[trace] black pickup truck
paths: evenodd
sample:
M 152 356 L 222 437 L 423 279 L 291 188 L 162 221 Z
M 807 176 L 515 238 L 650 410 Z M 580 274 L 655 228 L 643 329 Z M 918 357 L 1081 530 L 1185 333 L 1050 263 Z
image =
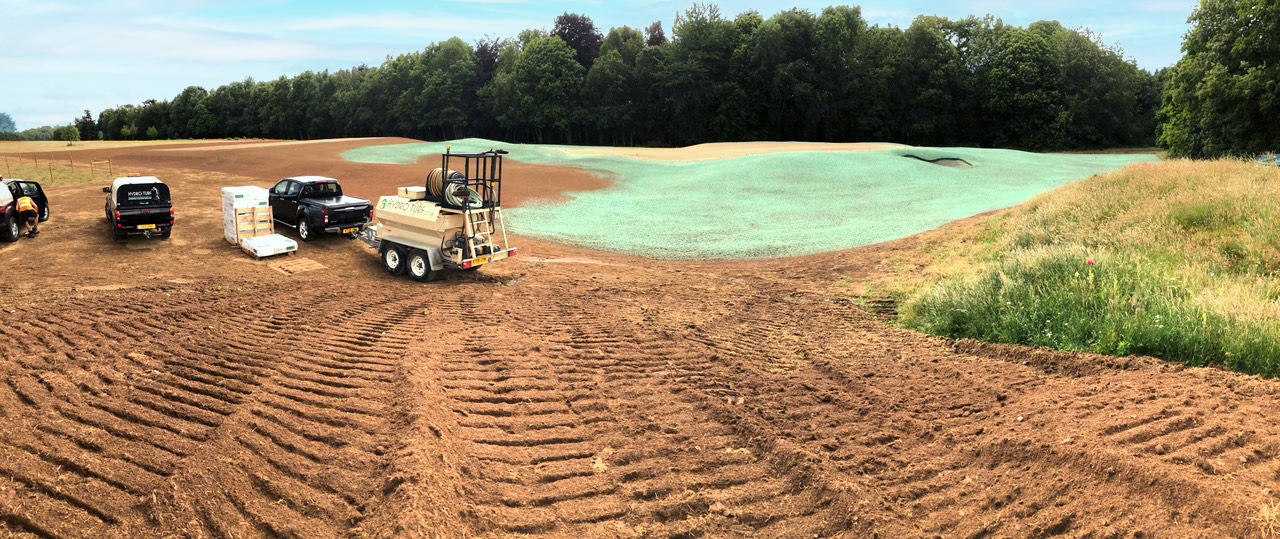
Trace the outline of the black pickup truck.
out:
M 47 221 L 51 215 L 48 200 L 39 183 L 18 179 L 6 179 L 0 178 L 0 240 L 8 242 L 17 241 L 22 224 L 17 209 L 17 200 L 22 197 L 27 196 L 31 197 L 37 206 L 39 222 Z
M 103 191 L 106 195 L 105 212 L 113 237 L 117 240 L 123 240 L 130 235 L 157 236 L 163 239 L 170 238 L 174 221 L 174 214 L 169 189 L 162 181 L 154 177 L 145 177 L 131 174 L 127 177 L 115 179 L 110 187 L 104 187 Z
M 269 199 L 275 221 L 287 226 L 296 228 L 299 238 L 305 241 L 311 241 L 321 232 L 342 234 L 354 239 L 371 220 L 371 203 L 367 200 L 343 195 L 340 184 L 335 179 L 317 176 L 301 176 L 281 180 L 270 190 Z

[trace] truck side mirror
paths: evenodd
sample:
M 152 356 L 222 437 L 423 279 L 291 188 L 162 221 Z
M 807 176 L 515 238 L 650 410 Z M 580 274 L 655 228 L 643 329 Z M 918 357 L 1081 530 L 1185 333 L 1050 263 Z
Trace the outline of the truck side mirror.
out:
M 110 193 L 110 188 L 108 187 L 103 187 L 102 190 L 103 193 Z

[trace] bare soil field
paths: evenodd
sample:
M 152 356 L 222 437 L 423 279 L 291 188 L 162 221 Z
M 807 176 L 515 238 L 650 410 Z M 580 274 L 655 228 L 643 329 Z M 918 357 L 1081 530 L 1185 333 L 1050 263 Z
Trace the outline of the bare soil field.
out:
M 431 166 L 356 165 L 335 156 L 368 140 L 202 152 L 154 152 L 142 147 L 97 150 L 126 168 L 157 175 L 172 185 L 178 220 L 172 240 L 109 240 L 97 184 L 52 188 L 53 217 L 38 237 L 0 246 L 0 358 L 0 537 L 304 537 L 1264 537 L 1275 530 L 1280 472 L 1279 384 L 1219 370 L 1186 368 L 1148 358 L 1111 358 L 932 338 L 891 326 L 892 303 L 849 296 L 836 282 L 881 271 L 881 262 L 921 241 L 918 237 L 843 252 L 780 260 L 694 262 L 654 261 L 521 239 L 518 257 L 427 285 L 387 276 L 364 245 L 333 237 L 302 245 L 297 257 L 257 262 L 222 241 L 217 189 L 302 174 L 336 175 L 355 194 L 370 197 L 416 181 Z M 507 177 L 511 203 L 605 184 L 581 171 L 511 164 Z

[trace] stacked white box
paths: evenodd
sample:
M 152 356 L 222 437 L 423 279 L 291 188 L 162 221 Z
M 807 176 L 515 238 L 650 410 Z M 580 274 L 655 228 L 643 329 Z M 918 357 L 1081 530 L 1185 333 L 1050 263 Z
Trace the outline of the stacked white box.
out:
M 293 240 L 278 234 L 271 234 L 260 236 L 242 238 L 240 241 L 241 248 L 250 254 L 258 258 L 290 253 L 297 251 L 297 243 Z
M 274 233 L 268 190 L 264 188 L 251 186 L 222 188 L 222 206 L 224 217 L 224 237 L 229 243 L 238 244 L 242 238 L 260 236 Z

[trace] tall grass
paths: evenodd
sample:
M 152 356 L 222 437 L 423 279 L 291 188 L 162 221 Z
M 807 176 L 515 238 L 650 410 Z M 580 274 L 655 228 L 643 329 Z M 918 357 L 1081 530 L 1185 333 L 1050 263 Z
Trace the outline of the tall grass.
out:
M 1240 161 L 1172 161 L 1134 166 L 1110 174 L 1094 177 L 1038 197 L 1002 216 L 988 232 L 996 237 L 980 252 L 967 254 L 973 260 L 967 270 L 943 278 L 917 292 L 903 307 L 903 323 L 932 334 L 1114 354 L 1146 354 L 1196 365 L 1222 363 L 1233 369 L 1272 376 L 1280 375 L 1280 208 L 1280 169 Z
M 81 166 L 70 167 L 66 160 L 46 162 L 42 161 L 37 164 L 32 164 L 30 159 L 20 164 L 15 161 L 7 163 L 0 163 L 0 176 L 7 178 L 19 178 L 39 182 L 45 188 L 79 184 L 90 182 L 108 182 L 115 177 L 123 174 L 113 175 L 109 174 L 107 168 L 103 167 L 92 169 Z

